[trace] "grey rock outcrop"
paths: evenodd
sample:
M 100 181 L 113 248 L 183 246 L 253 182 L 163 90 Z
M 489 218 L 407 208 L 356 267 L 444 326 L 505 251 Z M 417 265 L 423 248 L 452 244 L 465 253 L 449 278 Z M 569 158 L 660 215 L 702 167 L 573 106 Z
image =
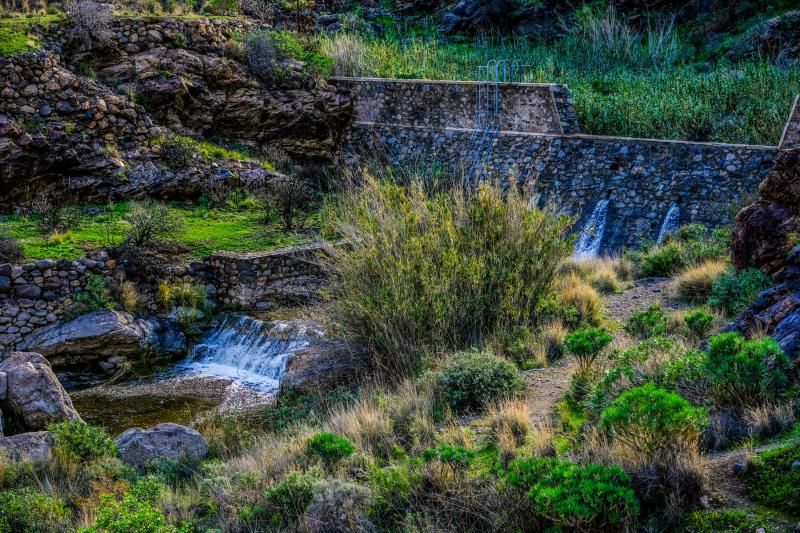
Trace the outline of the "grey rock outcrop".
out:
M 35 351 L 50 359 L 54 366 L 67 366 L 84 363 L 103 362 L 104 370 L 109 370 L 125 360 L 138 358 L 147 350 L 154 350 L 160 353 L 172 355 L 183 355 L 186 351 L 186 339 L 177 322 L 154 319 L 138 319 L 125 312 L 110 310 L 104 310 L 81 316 L 69 322 L 57 323 L 35 331 L 19 344 L 18 349 Z
M 51 368 L 50 364 L 41 354 L 28 352 L 16 352 L 11 354 L 0 363 L 0 376 L 4 376 L 6 383 L 5 395 L 0 402 L 4 413 L 11 414 L 28 432 L 43 429 L 50 423 L 71 420 L 81 420 L 68 394 L 61 385 Z
M 738 60 L 762 56 L 770 57 L 780 64 L 788 66 L 797 66 L 800 59 L 800 10 L 793 10 L 768 20 L 756 26 L 746 33 L 742 39 L 734 45 L 727 56 L 734 60 Z
M 206 439 L 196 430 L 175 423 L 162 423 L 148 429 L 134 428 L 128 429 L 115 439 L 122 461 L 132 466 L 142 467 L 157 459 L 182 460 L 195 460 L 202 459 L 207 454 L 208 450 Z
M 8 437 L 0 437 L 0 454 L 2 454 L 8 459 L 12 461 L 31 461 L 39 463 L 46 462 L 50 457 L 54 440 L 52 433 L 45 431 L 39 431 L 20 434 Z

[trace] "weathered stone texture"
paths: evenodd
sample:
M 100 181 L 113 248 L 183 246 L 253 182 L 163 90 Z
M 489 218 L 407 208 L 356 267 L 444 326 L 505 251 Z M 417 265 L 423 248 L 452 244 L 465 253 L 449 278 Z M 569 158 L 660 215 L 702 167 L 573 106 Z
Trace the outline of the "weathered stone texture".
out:
M 778 149 L 766 147 L 644 140 L 577 135 L 565 136 L 517 133 L 499 133 L 481 156 L 482 176 L 503 177 L 506 182 L 516 180 L 539 194 L 540 203 L 556 205 L 567 213 L 578 217 L 578 228 L 583 219 L 589 216 L 600 199 L 609 198 L 610 206 L 602 248 L 608 252 L 634 246 L 646 239 L 655 240 L 665 216 L 674 202 L 680 209 L 680 224 L 696 222 L 714 226 L 730 223 L 740 203 L 754 191 L 771 167 Z M 474 131 L 355 124 L 351 127 L 344 150 L 381 154 L 397 165 L 420 164 L 420 153 L 436 164 L 464 171 L 471 168 L 475 150 Z
M 298 294 L 286 289 L 288 284 L 302 278 L 303 290 L 299 296 L 300 299 L 312 297 L 305 292 L 310 283 L 318 287 L 323 283 L 325 275 L 322 263 L 325 259 L 329 245 L 325 243 L 316 243 L 310 245 L 293 247 L 265 252 L 245 254 L 231 253 L 218 253 L 211 256 L 209 262 L 213 270 L 218 302 L 226 306 L 237 305 L 245 309 L 265 310 L 271 307 L 275 300 L 293 299 L 291 295 Z
M 478 87 L 482 87 L 480 112 L 486 114 L 487 107 L 493 115 L 495 100 L 498 104 L 494 120 L 501 130 L 537 133 L 563 133 L 577 133 L 577 121 L 568 92 L 564 86 L 545 84 L 498 84 L 499 98 L 494 98 L 494 89 L 482 82 L 454 81 L 430 81 L 357 78 L 335 78 L 331 81 L 352 100 L 354 123 L 435 128 L 457 128 L 472 129 L 483 126 L 476 124 L 476 112 L 478 108 Z M 565 121 L 562 126 L 559 110 L 564 111 Z

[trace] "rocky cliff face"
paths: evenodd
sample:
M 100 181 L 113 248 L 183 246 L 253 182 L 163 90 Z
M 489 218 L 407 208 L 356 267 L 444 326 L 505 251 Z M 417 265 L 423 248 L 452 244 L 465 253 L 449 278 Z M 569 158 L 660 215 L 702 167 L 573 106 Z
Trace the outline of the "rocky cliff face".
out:
M 776 286 L 761 294 L 755 303 L 727 329 L 741 331 L 746 335 L 765 332 L 775 337 L 787 354 L 796 361 L 800 361 L 800 149 L 781 152 L 771 173 L 760 185 L 760 198 L 738 214 L 732 249 L 734 264 L 739 268 L 758 268 L 773 276 Z
M 199 195 L 202 182 L 238 176 L 246 181 L 269 179 L 273 174 L 256 162 L 219 161 L 211 163 L 198 160 L 176 170 L 160 160 L 156 140 L 172 132 L 199 138 L 220 138 L 245 144 L 257 153 L 278 147 L 300 161 L 320 162 L 332 159 L 339 132 L 348 118 L 348 106 L 331 87 L 297 83 L 272 88 L 255 80 L 241 62 L 222 55 L 233 34 L 253 30 L 253 24 L 244 20 L 179 20 L 119 18 L 113 21 L 114 38 L 107 47 L 83 52 L 51 51 L 0 58 L 0 212 L 11 212 L 43 191 L 67 188 L 82 200 L 103 202 L 109 199 L 138 198 L 185 198 Z M 64 49 L 66 29 L 57 27 L 45 37 L 51 49 Z M 77 73 L 97 73 L 95 78 Z

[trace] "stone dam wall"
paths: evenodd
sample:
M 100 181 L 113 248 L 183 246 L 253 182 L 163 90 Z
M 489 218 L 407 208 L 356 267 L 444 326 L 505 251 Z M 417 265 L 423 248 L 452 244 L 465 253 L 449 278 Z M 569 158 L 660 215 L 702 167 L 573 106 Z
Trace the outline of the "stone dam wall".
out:
M 730 223 L 736 212 L 757 190 L 779 151 L 779 147 L 690 142 L 581 135 L 566 86 L 500 84 L 503 97 L 509 95 L 497 117 L 498 133 L 488 135 L 467 118 L 471 109 L 474 116 L 478 82 L 440 82 L 334 78 L 340 94 L 353 100 L 354 117 L 341 149 L 351 162 L 361 157 L 378 159 L 392 165 L 415 167 L 431 164 L 447 167 L 471 180 L 500 180 L 506 187 L 514 183 L 536 192 L 541 205 L 552 204 L 577 218 L 576 229 L 582 228 L 600 200 L 610 200 L 601 246 L 603 252 L 616 252 L 648 240 L 655 241 L 668 211 L 675 204 L 680 209 L 678 224 L 696 223 L 717 226 Z M 783 141 L 785 148 L 800 131 L 800 119 L 797 109 Z M 414 97 L 431 91 L 443 97 Z M 547 99 L 547 86 L 553 99 Z M 459 124 L 456 117 L 467 117 Z M 516 121 L 514 113 L 524 118 Z

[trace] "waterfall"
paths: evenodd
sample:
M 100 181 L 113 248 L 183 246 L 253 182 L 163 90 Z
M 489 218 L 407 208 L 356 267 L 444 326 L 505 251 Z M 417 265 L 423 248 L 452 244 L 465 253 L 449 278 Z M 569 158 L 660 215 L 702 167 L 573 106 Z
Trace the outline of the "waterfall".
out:
M 231 379 L 253 389 L 268 392 L 274 392 L 278 390 L 281 375 L 285 370 L 287 361 L 290 354 L 309 345 L 308 341 L 281 334 L 281 331 L 286 329 L 284 324 L 267 323 L 244 316 L 225 315 L 221 325 L 204 336 L 203 341 L 194 347 L 191 357 L 182 366 L 187 372 Z
M 669 235 L 677 231 L 680 214 L 680 209 L 678 205 L 673 203 L 666 215 L 662 223 L 656 243 L 658 245 L 662 244 L 665 238 Z
M 576 243 L 575 248 L 574 257 L 579 258 L 587 258 L 596 257 L 599 253 L 602 240 L 604 234 L 609 203 L 609 199 L 602 199 L 596 205 L 590 217 L 584 227 Z

